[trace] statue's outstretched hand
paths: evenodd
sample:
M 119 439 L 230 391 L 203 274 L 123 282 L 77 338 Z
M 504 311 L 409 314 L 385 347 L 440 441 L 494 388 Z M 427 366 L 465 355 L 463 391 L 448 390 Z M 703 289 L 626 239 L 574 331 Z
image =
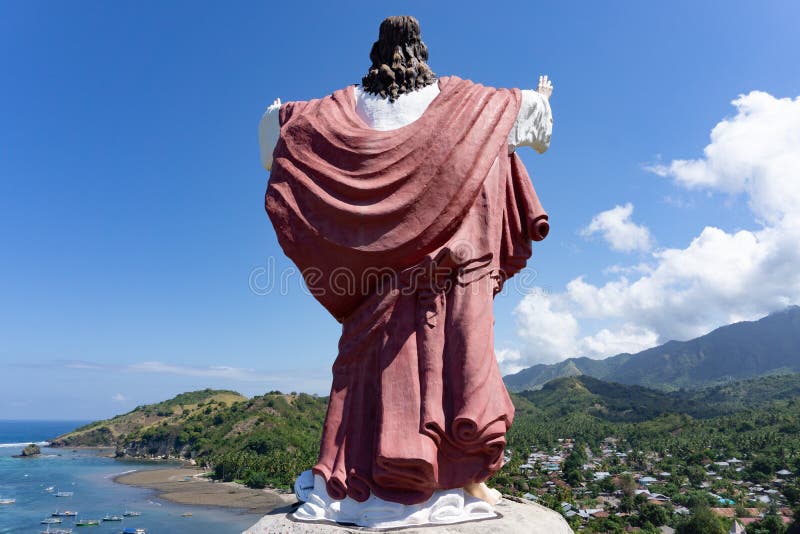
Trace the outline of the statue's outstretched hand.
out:
M 540 75 L 539 78 L 539 84 L 538 82 L 537 92 L 549 99 L 553 92 L 554 88 L 552 84 L 551 80 L 549 80 L 547 75 Z

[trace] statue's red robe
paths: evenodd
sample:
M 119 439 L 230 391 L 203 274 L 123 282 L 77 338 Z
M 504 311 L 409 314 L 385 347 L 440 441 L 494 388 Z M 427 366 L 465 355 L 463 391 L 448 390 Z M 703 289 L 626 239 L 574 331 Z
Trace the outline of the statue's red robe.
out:
M 312 294 L 343 324 L 319 458 L 312 471 L 325 478 L 331 498 L 364 501 L 372 493 L 385 500 L 407 504 L 424 502 L 434 491 L 484 481 L 502 466 L 506 432 L 513 421 L 514 408 L 504 386 L 494 355 L 492 300 L 502 283 L 521 269 L 531 254 L 531 240 L 542 240 L 550 227 L 526 172 L 517 154 L 508 154 L 507 137 L 519 110 L 520 91 L 485 87 L 456 77 L 441 78 L 439 94 L 419 119 L 399 129 L 380 132 L 369 127 L 356 115 L 352 86 L 319 100 L 286 103 L 280 110 L 281 129 L 266 196 L 266 208 L 285 254 L 299 267 Z

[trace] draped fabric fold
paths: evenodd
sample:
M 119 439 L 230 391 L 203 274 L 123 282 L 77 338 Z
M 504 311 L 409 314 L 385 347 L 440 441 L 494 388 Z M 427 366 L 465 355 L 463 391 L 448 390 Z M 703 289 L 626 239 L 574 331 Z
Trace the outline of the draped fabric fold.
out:
M 389 501 L 411 504 L 425 501 L 435 490 L 453 488 L 485 480 L 502 466 L 505 435 L 513 419 L 513 410 L 494 356 L 492 301 L 502 284 L 522 268 L 531 254 L 531 241 L 545 238 L 548 221 L 519 157 L 507 153 L 506 140 L 519 108 L 519 90 L 497 90 L 454 77 L 440 79 L 440 93 L 418 120 L 397 130 L 377 131 L 370 128 L 355 113 L 352 87 L 322 99 L 286 104 L 281 108 L 281 137 L 276 148 L 265 204 L 284 252 L 298 265 L 313 296 L 343 324 L 318 462 L 313 470 L 325 478 L 330 497 L 364 500 L 372 494 Z

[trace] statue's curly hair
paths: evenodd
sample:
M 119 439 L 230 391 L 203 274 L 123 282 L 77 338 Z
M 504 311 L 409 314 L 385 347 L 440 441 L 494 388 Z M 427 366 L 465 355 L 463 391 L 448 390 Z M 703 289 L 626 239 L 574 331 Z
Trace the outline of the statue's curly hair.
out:
M 419 22 L 413 16 L 393 16 L 383 20 L 380 26 L 378 40 L 373 44 L 370 54 L 372 65 L 362 80 L 363 89 L 368 93 L 379 95 L 393 102 L 402 94 L 410 92 L 432 84 L 436 81 L 436 75 L 427 64 L 428 54 L 426 45 L 422 42 Z

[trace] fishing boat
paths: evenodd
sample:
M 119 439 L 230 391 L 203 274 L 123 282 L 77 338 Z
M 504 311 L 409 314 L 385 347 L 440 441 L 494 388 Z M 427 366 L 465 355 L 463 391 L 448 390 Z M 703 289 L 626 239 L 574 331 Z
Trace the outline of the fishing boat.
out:
M 39 523 L 44 524 L 61 524 L 63 520 L 59 517 L 50 517 L 44 519 Z
M 56 492 L 55 495 L 57 497 L 72 497 L 74 494 L 74 492 L 68 491 L 58 491 L 60 492 Z
M 76 527 L 89 526 L 99 526 L 101 522 L 99 519 L 78 519 L 75 524 Z
M 124 517 L 137 517 L 141 516 L 141 512 L 135 511 L 130 511 L 126 509 L 123 514 Z
M 129 528 L 125 528 L 122 532 L 124 534 L 146 534 L 146 530 L 143 528 L 139 528 L 127 527 Z
M 78 516 L 76 511 L 67 510 L 59 512 L 58 510 L 52 514 L 50 514 L 54 517 L 74 517 Z
M 113 522 L 122 521 L 123 517 L 119 515 L 107 515 L 101 519 L 105 522 Z
M 54 529 L 52 529 L 48 526 L 46 530 L 41 531 L 41 534 L 72 534 L 72 529 L 67 528 L 65 529 L 60 528 Z
M 190 512 L 186 512 L 181 514 L 181 517 L 191 517 L 192 515 L 192 513 Z
M 16 499 L 12 498 L 4 498 L 0 499 L 0 505 L 10 505 L 15 503 L 16 501 Z
M 43 490 L 46 492 L 52 493 L 55 489 L 54 486 L 50 486 L 46 488 Z

